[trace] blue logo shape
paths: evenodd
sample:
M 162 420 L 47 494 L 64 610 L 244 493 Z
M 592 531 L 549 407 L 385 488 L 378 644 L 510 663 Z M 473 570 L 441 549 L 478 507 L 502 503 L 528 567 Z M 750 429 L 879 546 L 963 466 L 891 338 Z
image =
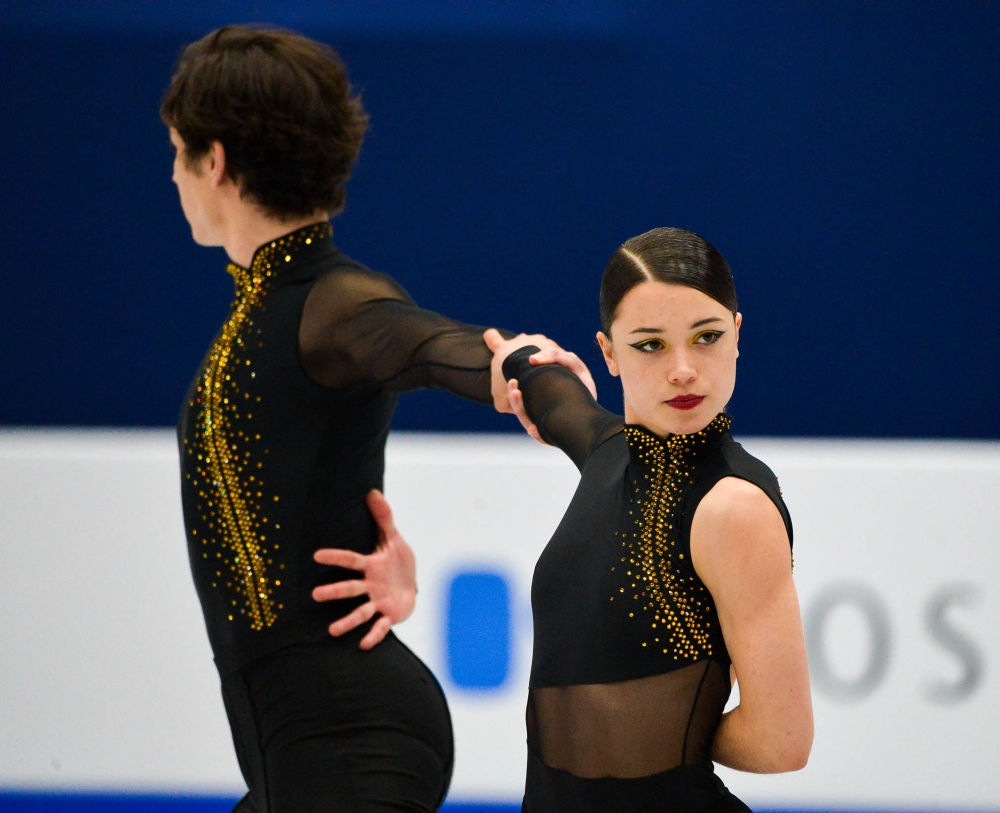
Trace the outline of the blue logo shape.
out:
M 478 571 L 459 572 L 452 580 L 447 593 L 446 658 L 451 681 L 459 687 L 470 689 L 490 689 L 498 687 L 506 680 L 509 671 L 511 650 L 511 625 L 510 592 L 507 582 L 500 574 Z

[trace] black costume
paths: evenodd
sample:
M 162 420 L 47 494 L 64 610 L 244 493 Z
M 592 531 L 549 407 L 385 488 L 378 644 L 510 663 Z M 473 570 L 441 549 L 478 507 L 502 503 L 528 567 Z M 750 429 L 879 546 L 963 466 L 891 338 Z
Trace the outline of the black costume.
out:
M 563 449 L 582 472 L 580 484 L 561 522 L 536 565 L 531 590 L 534 642 L 527 713 L 528 763 L 523 810 L 527 813 L 650 813 L 662 811 L 747 811 L 715 775 L 708 751 L 730 693 L 730 660 L 711 596 L 691 565 L 690 528 L 698 503 L 722 477 L 738 477 L 759 486 L 778 507 L 791 540 L 791 523 L 773 473 L 731 438 L 729 417 L 721 413 L 702 432 L 661 438 L 602 409 L 576 377 L 555 366 L 533 367 L 528 360 L 536 347 L 513 352 L 504 363 L 505 376 L 518 379 L 527 411 L 545 440 Z
M 192 571 L 216 661 L 242 771 L 250 792 L 237 809 L 262 813 L 308 813 L 312 811 L 435 810 L 445 796 L 452 766 L 451 725 L 443 695 L 431 672 L 391 634 L 370 653 L 356 649 L 364 629 L 337 640 L 328 635 L 327 626 L 366 599 L 316 603 L 311 589 L 354 574 L 314 563 L 313 552 L 327 546 L 372 553 L 378 530 L 365 504 L 366 493 L 383 484 L 384 448 L 398 391 L 437 386 L 490 404 L 490 352 L 481 338 L 483 330 L 419 309 L 397 283 L 350 260 L 333 245 L 329 223 L 303 228 L 258 249 L 249 269 L 229 264 L 237 289 L 231 312 L 191 385 L 179 425 L 183 506 Z

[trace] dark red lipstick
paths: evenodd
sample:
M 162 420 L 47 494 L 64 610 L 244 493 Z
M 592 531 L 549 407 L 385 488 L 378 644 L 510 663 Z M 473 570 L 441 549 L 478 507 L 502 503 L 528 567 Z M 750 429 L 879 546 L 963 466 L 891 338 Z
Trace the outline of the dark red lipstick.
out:
M 689 410 L 694 408 L 701 404 L 705 397 L 697 395 L 690 394 L 688 395 L 680 395 L 666 402 L 671 407 L 682 410 Z

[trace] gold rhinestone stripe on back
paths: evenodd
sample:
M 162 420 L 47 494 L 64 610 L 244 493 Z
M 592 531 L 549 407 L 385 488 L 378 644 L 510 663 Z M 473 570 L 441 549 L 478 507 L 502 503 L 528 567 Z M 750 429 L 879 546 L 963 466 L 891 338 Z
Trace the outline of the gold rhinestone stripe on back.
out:
M 200 404 L 194 436 L 187 453 L 197 457 L 195 486 L 198 490 L 202 517 L 209 535 L 201 540 L 205 559 L 214 559 L 213 566 L 219 567 L 213 587 L 220 588 L 223 583 L 237 594 L 232 602 L 235 615 L 247 615 L 251 629 L 258 631 L 273 625 L 282 606 L 275 603 L 274 589 L 281 581 L 270 578 L 266 531 L 269 521 L 263 504 L 281 500 L 277 490 L 264 485 L 264 439 L 252 430 L 253 412 L 267 395 L 266 382 L 256 380 L 255 355 L 267 352 L 253 321 L 263 310 L 269 282 L 304 246 L 330 234 L 330 225 L 326 223 L 303 229 L 259 249 L 249 270 L 232 263 L 226 268 L 236 282 L 236 293 L 229 317 L 209 353 L 196 396 Z M 223 568 L 228 569 L 228 578 L 223 576 Z

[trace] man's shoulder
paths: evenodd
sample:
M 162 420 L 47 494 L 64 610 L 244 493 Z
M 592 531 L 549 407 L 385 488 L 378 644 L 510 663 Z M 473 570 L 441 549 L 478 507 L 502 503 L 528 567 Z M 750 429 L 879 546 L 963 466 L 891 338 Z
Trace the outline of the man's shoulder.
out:
M 350 257 L 338 249 L 324 258 L 313 287 L 311 295 L 324 298 L 333 297 L 342 302 L 360 303 L 387 300 L 394 300 L 409 303 L 413 301 L 401 284 L 389 275 L 372 269 Z

